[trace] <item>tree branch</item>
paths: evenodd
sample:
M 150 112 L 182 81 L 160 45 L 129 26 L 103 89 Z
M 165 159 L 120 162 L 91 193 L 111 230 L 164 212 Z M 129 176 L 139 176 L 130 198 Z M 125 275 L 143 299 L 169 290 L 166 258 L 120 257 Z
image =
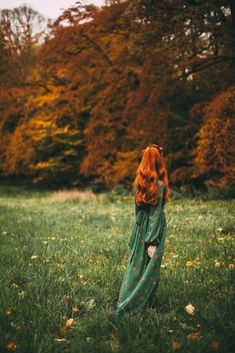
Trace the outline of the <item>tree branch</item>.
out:
M 186 72 L 181 75 L 177 77 L 177 79 L 181 78 L 184 79 L 191 75 L 191 74 L 202 71 L 207 68 L 220 63 L 227 61 L 234 61 L 235 63 L 235 57 L 223 56 L 216 56 L 218 57 L 213 57 L 207 60 L 197 64 L 193 65 L 191 69 L 186 74 Z

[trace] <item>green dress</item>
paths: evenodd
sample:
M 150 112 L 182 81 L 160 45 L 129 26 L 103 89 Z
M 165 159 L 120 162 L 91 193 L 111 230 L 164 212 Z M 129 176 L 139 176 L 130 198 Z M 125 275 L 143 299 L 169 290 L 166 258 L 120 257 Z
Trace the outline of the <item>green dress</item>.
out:
M 164 209 L 164 203 L 163 198 L 165 185 L 163 183 L 158 186 L 159 193 L 157 205 L 143 204 L 139 205 L 135 204 L 136 219 L 130 239 L 128 243 L 130 254 L 128 258 L 126 270 L 122 281 L 118 300 L 115 308 L 112 314 L 114 316 L 127 316 L 134 313 L 142 311 L 143 308 L 148 300 L 154 293 L 159 284 L 162 258 L 165 243 L 166 231 L 167 230 Z M 149 245 L 156 245 L 157 248 L 151 259 L 147 253 L 147 249 Z

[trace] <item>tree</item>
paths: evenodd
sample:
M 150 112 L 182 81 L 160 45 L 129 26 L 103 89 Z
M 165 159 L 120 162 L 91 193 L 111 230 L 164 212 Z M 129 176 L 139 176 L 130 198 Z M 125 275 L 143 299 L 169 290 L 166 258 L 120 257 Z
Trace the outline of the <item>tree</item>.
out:
M 218 95 L 209 102 L 204 109 L 203 122 L 198 134 L 198 143 L 195 152 L 196 155 L 194 160 L 195 176 L 202 175 L 211 182 L 210 183 L 219 187 L 230 186 L 235 186 L 235 149 L 234 145 L 235 135 L 235 88 L 234 86 Z
M 8 64 L 4 66 L 4 70 L 0 71 L 1 77 L 1 86 L 4 81 L 4 86 L 16 85 L 20 85 L 24 82 L 30 71 L 36 64 L 38 48 L 43 41 L 47 24 L 46 19 L 39 13 L 27 6 L 23 5 L 12 10 L 8 9 L 4 9 L 0 10 L 0 35 L 1 39 L 0 44 L 0 50 L 4 47 L 3 57 L 4 57 Z

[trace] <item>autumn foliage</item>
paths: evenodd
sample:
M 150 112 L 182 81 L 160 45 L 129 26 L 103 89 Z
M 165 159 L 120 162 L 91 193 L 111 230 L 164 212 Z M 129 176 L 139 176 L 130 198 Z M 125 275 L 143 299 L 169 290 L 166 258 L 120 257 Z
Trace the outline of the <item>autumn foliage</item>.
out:
M 141 156 L 141 151 L 150 143 L 157 143 L 164 146 L 170 181 L 174 185 L 191 184 L 200 185 L 206 180 L 219 187 L 234 185 L 234 110 L 235 91 L 234 82 L 235 75 L 234 18 L 233 7 L 224 2 L 211 1 L 209 5 L 203 2 L 198 7 L 194 1 L 167 1 L 157 2 L 135 0 L 110 3 L 102 7 L 77 3 L 66 11 L 53 23 L 48 23 L 43 31 L 41 27 L 44 20 L 41 15 L 26 7 L 1 11 L 0 24 L 0 172 L 2 176 L 26 177 L 38 184 L 80 186 L 95 184 L 108 189 L 119 183 L 131 187 Z M 15 27 L 9 24 L 18 22 L 25 30 L 18 41 Z

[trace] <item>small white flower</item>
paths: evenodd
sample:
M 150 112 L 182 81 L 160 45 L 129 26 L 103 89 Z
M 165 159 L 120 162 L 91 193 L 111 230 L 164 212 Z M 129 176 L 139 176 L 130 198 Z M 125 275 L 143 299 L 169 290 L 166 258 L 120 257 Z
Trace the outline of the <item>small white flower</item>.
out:
M 33 255 L 31 257 L 32 260 L 37 258 L 39 256 Z

